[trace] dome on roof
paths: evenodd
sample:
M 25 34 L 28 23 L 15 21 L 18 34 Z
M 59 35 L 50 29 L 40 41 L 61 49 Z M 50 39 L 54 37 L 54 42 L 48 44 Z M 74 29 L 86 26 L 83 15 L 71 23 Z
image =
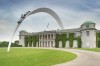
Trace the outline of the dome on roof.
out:
M 96 24 L 91 21 L 87 21 L 82 24 Z
M 21 30 L 21 32 L 27 32 L 25 30 Z

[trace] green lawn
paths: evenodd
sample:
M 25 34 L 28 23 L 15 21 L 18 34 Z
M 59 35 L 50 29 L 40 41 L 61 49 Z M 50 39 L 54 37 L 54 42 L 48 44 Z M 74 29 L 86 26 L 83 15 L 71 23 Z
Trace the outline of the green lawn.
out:
M 67 62 L 76 58 L 77 56 L 74 54 L 69 52 L 58 50 L 53 50 L 45 49 L 41 49 L 27 48 L 11 48 L 11 51 L 9 52 L 10 53 L 6 52 L 6 48 L 0 48 L 0 66 L 50 66 L 55 64 Z
M 100 52 L 100 48 L 81 48 L 79 49 L 91 51 Z

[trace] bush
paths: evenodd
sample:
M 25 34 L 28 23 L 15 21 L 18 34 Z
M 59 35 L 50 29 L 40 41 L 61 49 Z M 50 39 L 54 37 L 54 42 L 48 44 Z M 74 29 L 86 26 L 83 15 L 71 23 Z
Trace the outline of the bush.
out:
M 8 41 L 4 41 L 0 43 L 0 47 L 8 47 L 9 42 Z M 22 45 L 19 45 L 15 43 L 11 43 L 11 47 L 22 47 Z
M 18 45 L 18 44 L 13 43 L 12 42 L 11 47 L 22 47 L 22 45 Z
M 4 41 L 2 43 L 1 41 L 0 47 L 7 47 L 9 43 L 10 42 Z

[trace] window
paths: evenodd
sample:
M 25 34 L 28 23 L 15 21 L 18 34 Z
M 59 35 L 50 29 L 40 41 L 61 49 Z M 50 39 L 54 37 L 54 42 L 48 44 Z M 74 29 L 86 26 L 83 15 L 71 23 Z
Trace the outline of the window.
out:
M 43 34 L 43 38 L 44 40 L 44 36 Z
M 41 48 L 41 42 L 42 44 L 41 40 L 39 45 L 40 45 Z
M 86 31 L 86 36 L 89 36 L 89 31 Z
M 42 47 L 44 47 L 44 40 L 43 43 Z
M 53 41 L 51 41 L 51 47 L 53 47 Z
M 45 39 L 47 39 L 47 34 L 45 34 Z
M 74 33 L 74 37 L 76 37 L 76 33 Z
M 48 39 L 50 39 L 50 34 L 48 34 Z
M 61 34 L 59 34 L 59 40 L 61 38 Z
M 69 36 L 68 32 L 66 35 L 67 39 Z
M 40 40 L 42 37 L 42 35 L 40 35 Z
M 95 29 L 95 25 L 94 23 L 94 27 Z
M 51 44 L 53 44 L 53 41 L 51 41 Z
M 89 25 L 86 25 L 86 28 L 89 28 Z
M 21 35 L 20 38 L 21 40 Z
M 41 40 L 40 43 L 41 45 Z
M 53 34 L 51 34 L 51 39 L 53 39 Z

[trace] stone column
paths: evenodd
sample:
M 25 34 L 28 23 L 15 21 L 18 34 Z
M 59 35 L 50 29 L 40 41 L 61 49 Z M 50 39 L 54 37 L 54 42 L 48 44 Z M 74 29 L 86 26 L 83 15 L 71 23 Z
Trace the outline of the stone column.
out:
M 41 44 L 39 42 L 39 47 L 41 47 Z
M 41 33 L 41 41 L 43 39 L 43 35 Z
M 45 47 L 47 47 L 47 44 L 45 40 Z
M 44 42 L 44 48 L 45 46 L 45 40 Z
M 47 43 L 49 48 L 49 41 Z
M 46 47 L 46 40 L 44 43 L 44 47 Z
M 32 47 L 35 47 L 33 45 L 33 41 L 32 43 Z
M 39 42 L 39 48 L 40 46 L 40 40 Z
M 38 42 L 36 42 L 36 47 L 38 47 Z
M 44 45 L 44 40 L 42 43 L 42 48 Z
M 48 40 L 47 42 L 47 48 L 48 46 Z
M 53 34 L 53 39 L 55 39 L 55 34 Z
M 46 42 L 46 48 L 47 46 L 47 40 Z
M 48 38 L 48 33 L 47 35 L 47 40 Z
M 53 41 L 53 47 L 55 47 L 55 41 Z
M 53 47 L 53 42 L 52 40 L 51 46 Z
M 28 43 L 28 48 L 29 46 L 29 41 Z
M 44 33 L 43 35 L 43 40 L 44 38 Z
M 41 40 L 41 44 L 40 47 L 42 47 L 42 43 L 43 44 Z
M 42 41 L 41 47 L 44 47 L 44 41 Z

